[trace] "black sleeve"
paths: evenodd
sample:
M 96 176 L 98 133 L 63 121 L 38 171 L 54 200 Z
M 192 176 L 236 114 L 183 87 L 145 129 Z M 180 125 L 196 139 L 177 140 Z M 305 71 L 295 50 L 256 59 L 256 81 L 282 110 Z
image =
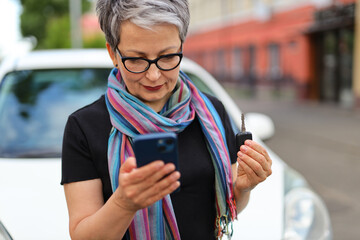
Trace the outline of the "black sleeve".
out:
M 76 118 L 72 116 L 70 116 L 67 121 L 64 133 L 63 141 L 62 158 L 62 177 L 61 184 L 93 179 L 99 178 L 97 171 L 92 160 L 88 144 L 85 136 Z
M 221 101 L 214 97 L 209 95 L 207 95 L 207 96 L 213 104 L 219 115 L 223 123 L 223 124 L 225 131 L 226 139 L 229 152 L 230 158 L 231 163 L 233 164 L 237 162 L 237 157 L 236 140 L 234 131 L 231 124 L 229 116 L 224 106 Z

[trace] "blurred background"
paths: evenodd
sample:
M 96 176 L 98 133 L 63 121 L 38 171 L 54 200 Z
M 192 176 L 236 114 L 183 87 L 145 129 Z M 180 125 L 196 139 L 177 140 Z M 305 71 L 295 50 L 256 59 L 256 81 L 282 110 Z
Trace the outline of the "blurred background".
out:
M 254 97 L 263 89 L 272 89 L 272 94 L 300 100 L 313 100 L 319 102 L 329 102 L 347 108 L 360 108 L 360 87 L 358 70 L 355 66 L 360 53 L 356 44 L 356 4 L 356 0 L 190 0 L 191 18 L 190 31 L 184 49 L 186 55 L 204 67 L 223 83 L 241 86 L 242 93 Z M 25 51 L 30 48 L 42 49 L 55 48 L 97 48 L 105 46 L 105 40 L 98 26 L 95 10 L 95 1 L 85 0 L 64 1 L 54 0 L 2 0 L 0 4 L 0 34 L 0 59 L 6 55 L 15 51 Z
M 329 209 L 334 229 L 334 239 L 359 239 L 358 224 L 360 220 L 360 193 L 358 186 L 360 179 L 360 17 L 360 0 L 190 0 L 191 22 L 188 36 L 184 48 L 185 55 L 202 65 L 222 83 L 244 112 L 263 112 L 273 119 L 276 129 L 275 136 L 266 142 L 285 162 L 299 171 L 306 177 L 310 184 L 324 199 Z M 26 52 L 32 49 L 71 48 L 105 48 L 105 40 L 98 24 L 94 6 L 96 1 L 84 0 L 0 0 L 0 60 L 10 54 Z

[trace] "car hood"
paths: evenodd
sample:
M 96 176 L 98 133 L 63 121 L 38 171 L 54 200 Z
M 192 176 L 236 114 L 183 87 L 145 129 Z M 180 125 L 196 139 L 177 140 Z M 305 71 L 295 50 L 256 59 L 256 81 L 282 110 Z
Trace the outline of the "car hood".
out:
M 68 215 L 63 188 L 60 184 L 61 172 L 61 163 L 60 159 L 4 159 L 0 158 L 0 220 L 4 225 L 14 240 L 21 240 L 60 239 L 58 240 L 70 239 L 68 232 Z

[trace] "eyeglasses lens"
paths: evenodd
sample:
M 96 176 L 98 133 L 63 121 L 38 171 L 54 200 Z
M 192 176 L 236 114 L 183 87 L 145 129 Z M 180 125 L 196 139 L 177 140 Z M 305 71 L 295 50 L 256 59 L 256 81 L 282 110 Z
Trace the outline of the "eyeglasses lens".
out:
M 148 66 L 150 64 L 146 61 L 142 59 L 127 59 L 125 62 L 125 66 L 129 71 L 136 72 L 141 72 L 145 70 Z
M 161 69 L 166 70 L 170 70 L 177 66 L 179 63 L 181 59 L 180 56 L 176 55 L 172 55 L 170 56 L 166 56 L 162 57 L 158 60 L 157 64 Z
M 170 55 L 166 56 L 163 56 L 158 59 L 156 63 L 158 67 L 162 70 L 171 70 L 175 68 L 180 63 L 181 59 L 182 58 L 178 55 Z M 137 72 L 137 73 L 145 71 L 148 67 L 150 63 L 143 59 L 126 59 L 125 63 L 124 63 L 126 68 L 130 71 L 133 72 Z

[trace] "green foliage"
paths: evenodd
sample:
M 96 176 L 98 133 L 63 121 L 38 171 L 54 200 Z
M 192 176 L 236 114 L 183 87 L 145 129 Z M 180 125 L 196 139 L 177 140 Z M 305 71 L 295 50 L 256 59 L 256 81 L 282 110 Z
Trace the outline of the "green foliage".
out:
M 69 17 L 68 15 L 64 15 L 64 16 L 56 18 L 51 18 L 51 19 L 47 24 L 45 34 L 46 32 L 46 37 L 42 43 L 41 47 L 48 49 L 49 48 L 71 48 L 70 27 L 70 22 Z
M 105 48 L 106 46 L 106 42 L 105 38 L 103 34 L 98 34 L 93 37 L 84 39 L 83 42 L 83 47 L 86 48 Z
M 58 46 L 60 41 L 62 37 L 56 41 L 54 36 L 51 35 L 55 33 L 59 34 L 60 28 L 65 30 L 68 32 L 63 32 L 63 36 L 64 35 L 70 36 L 70 27 L 66 27 L 65 24 L 69 25 L 69 19 L 67 23 L 64 19 L 65 17 L 69 18 L 69 0 L 20 0 L 23 8 L 23 11 L 20 17 L 20 26 L 21 32 L 24 37 L 29 36 L 33 36 L 37 38 L 38 44 L 36 48 L 52 48 Z M 82 9 L 84 13 L 90 9 L 91 3 L 89 0 L 82 0 Z M 56 43 L 56 45 L 52 47 L 51 43 Z M 67 46 L 67 42 L 61 45 Z M 56 28 L 53 30 L 50 28 Z

